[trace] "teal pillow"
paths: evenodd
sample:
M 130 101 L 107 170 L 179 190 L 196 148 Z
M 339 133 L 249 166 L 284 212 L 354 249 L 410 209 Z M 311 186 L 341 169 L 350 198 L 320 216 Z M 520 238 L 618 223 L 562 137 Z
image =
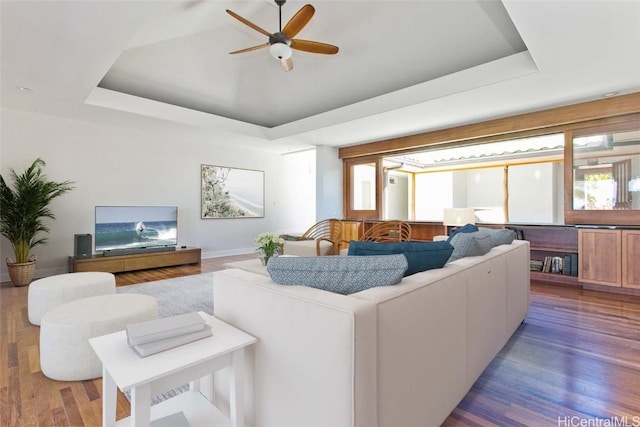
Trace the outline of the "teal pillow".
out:
M 325 256 L 321 257 L 275 257 L 270 259 L 267 266 L 267 270 L 274 282 L 284 285 L 302 285 L 346 295 L 374 287 L 395 285 L 401 281 L 407 266 L 407 259 L 400 254 L 370 257 Z
M 419 272 L 443 267 L 453 251 L 453 246 L 446 241 L 430 242 L 410 242 L 386 243 L 351 241 L 349 245 L 348 255 L 363 256 L 398 254 L 404 254 L 409 264 L 404 276 L 408 276 Z

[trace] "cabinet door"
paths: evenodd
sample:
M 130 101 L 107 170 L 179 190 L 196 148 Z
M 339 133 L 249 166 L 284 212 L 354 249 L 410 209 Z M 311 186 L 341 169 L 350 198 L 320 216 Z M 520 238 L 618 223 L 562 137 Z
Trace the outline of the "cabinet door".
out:
M 623 279 L 622 286 L 632 288 L 640 288 L 640 230 L 622 230 L 622 273 Z
M 621 274 L 621 237 L 622 235 L 620 230 L 601 230 L 581 229 L 578 235 L 579 257 L 579 281 L 581 282 L 620 287 L 622 283 Z

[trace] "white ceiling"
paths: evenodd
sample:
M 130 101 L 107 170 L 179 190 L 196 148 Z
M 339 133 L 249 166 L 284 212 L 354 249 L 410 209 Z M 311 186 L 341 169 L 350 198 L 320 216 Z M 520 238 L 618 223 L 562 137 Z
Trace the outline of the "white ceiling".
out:
M 238 1 L 12 1 L 0 0 L 1 105 L 69 117 L 153 129 L 164 128 L 205 135 L 240 134 L 254 140 L 256 148 L 290 151 L 313 145 L 344 146 L 411 134 L 600 98 L 610 92 L 624 93 L 640 91 L 640 1 L 537 1 L 354 1 L 308 0 L 317 9 L 314 17 L 296 37 L 340 46 L 340 53 L 330 56 L 294 51 L 294 69 L 286 74 L 265 49 L 237 55 L 228 52 L 267 42 L 264 36 L 224 13 L 228 8 L 269 31 L 277 31 L 278 9 L 268 0 Z M 283 25 L 305 2 L 289 0 L 283 8 Z

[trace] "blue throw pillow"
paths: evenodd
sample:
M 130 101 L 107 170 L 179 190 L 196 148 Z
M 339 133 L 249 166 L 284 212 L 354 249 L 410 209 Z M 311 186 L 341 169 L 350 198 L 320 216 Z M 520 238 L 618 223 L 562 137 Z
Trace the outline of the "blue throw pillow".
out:
M 444 266 L 453 251 L 453 247 L 449 243 L 444 241 L 432 242 L 413 242 L 383 243 L 371 242 L 351 241 L 349 245 L 348 255 L 365 256 L 375 255 L 404 254 L 408 262 L 408 267 L 405 273 L 406 276 L 431 269 L 440 268 Z
M 451 243 L 451 241 L 456 234 L 461 233 L 470 233 L 479 231 L 478 227 L 472 224 L 467 224 L 465 225 L 457 228 L 453 230 L 447 240 L 447 242 Z
M 480 227 L 478 231 L 483 231 L 487 232 L 490 236 L 493 247 L 512 243 L 516 236 L 515 231 L 511 229 L 495 229 Z
M 401 255 L 384 255 L 386 256 L 367 257 L 328 256 L 318 257 L 275 257 L 270 259 L 267 266 L 267 270 L 274 282 L 284 285 L 302 285 L 346 295 L 374 287 L 395 285 L 400 282 L 407 267 L 407 259 Z
M 470 256 L 482 256 L 489 252 L 493 246 L 493 242 L 489 233 L 483 230 L 483 231 L 468 233 L 459 233 L 455 235 L 451 241 L 451 244 L 454 248 L 453 252 L 448 261 L 449 263 L 458 259 Z

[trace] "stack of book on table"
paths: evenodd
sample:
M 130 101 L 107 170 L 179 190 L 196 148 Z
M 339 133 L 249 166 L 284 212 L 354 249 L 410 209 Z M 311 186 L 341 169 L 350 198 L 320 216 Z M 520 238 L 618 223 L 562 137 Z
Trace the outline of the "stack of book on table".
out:
M 126 328 L 127 342 L 139 356 L 144 357 L 189 343 L 212 335 L 211 328 L 197 312 L 129 324 Z

